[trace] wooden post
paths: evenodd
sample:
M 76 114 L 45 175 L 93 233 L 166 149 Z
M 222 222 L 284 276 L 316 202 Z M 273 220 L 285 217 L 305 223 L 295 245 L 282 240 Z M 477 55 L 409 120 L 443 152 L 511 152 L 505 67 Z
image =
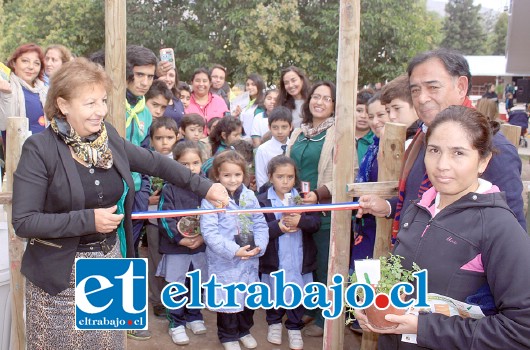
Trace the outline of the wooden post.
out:
M 334 202 L 348 201 L 348 195 L 346 191 L 347 184 L 353 182 L 353 155 L 356 151 L 354 139 L 354 122 L 356 97 L 357 93 L 360 26 L 360 0 L 340 0 L 339 40 L 337 74 L 337 91 L 335 111 L 335 140 L 333 166 L 333 189 L 332 194 Z M 351 221 L 351 211 L 332 211 L 328 276 L 328 285 L 333 283 L 333 276 L 337 273 L 347 278 L 349 266 Z M 344 341 L 345 314 L 341 311 L 341 316 L 333 320 L 326 320 L 323 343 L 323 349 L 330 350 L 342 350 Z M 345 278 L 346 284 L 349 279 Z
M 406 136 L 406 125 L 395 123 L 385 123 L 384 135 L 381 140 L 378 157 L 378 181 L 387 181 L 398 180 L 400 175 L 405 151 L 404 147 Z M 379 258 L 380 256 L 387 255 L 390 250 L 390 240 L 393 220 L 384 218 L 376 218 L 376 238 L 374 250 L 374 258 Z M 377 347 L 377 335 L 373 333 L 364 332 L 362 337 L 361 350 L 375 350 Z
M 521 131 L 521 127 L 519 126 L 513 125 L 506 123 L 502 124 L 501 125 L 501 131 L 508 140 L 517 148 L 519 148 Z
M 7 213 L 9 254 L 11 282 L 10 289 L 12 294 L 11 303 L 12 314 L 11 333 L 11 349 L 25 350 L 26 345 L 24 313 L 25 279 L 20 270 L 22 257 L 24 252 L 25 240 L 16 236 L 12 224 L 12 206 L 10 202 L 4 205 Z M 9 117 L 6 132 L 7 137 L 6 142 L 6 179 L 4 191 L 8 192 L 12 192 L 13 188 L 13 175 L 18 165 L 20 159 L 22 146 L 26 138 L 28 130 L 28 119 L 24 117 Z
M 111 123 L 123 138 L 125 135 L 125 113 L 126 77 L 126 0 L 105 0 L 105 68 L 112 80 L 112 90 L 108 97 L 108 110 L 107 121 Z

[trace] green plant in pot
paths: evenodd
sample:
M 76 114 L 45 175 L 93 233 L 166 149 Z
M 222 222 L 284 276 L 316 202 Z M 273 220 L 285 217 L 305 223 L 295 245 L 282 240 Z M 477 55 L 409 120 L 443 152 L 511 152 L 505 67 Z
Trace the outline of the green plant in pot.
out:
M 177 229 L 182 236 L 188 238 L 192 238 L 197 236 L 201 234 L 200 227 L 200 221 L 199 216 L 184 216 L 178 221 L 177 225 Z
M 249 250 L 256 248 L 253 231 L 252 232 L 253 226 L 253 222 L 251 218 L 251 214 L 243 213 L 237 215 L 237 225 L 238 233 L 234 237 L 236 243 L 241 247 L 249 245 Z M 246 208 L 246 203 L 244 198 L 240 198 L 239 204 L 241 208 Z
M 164 184 L 164 180 L 161 178 L 157 177 L 153 177 L 151 180 L 151 186 L 152 192 L 157 192 L 155 191 L 161 190 Z
M 389 295 L 392 288 L 395 285 L 402 282 L 413 282 L 414 280 L 413 273 L 420 270 L 419 266 L 414 262 L 411 270 L 404 269 L 401 263 L 402 257 L 398 255 L 389 254 L 389 257 L 380 257 L 380 271 L 381 273 L 379 282 L 375 287 L 375 291 L 376 295 L 380 293 Z M 405 314 L 406 309 L 399 309 L 390 304 L 384 309 L 378 309 L 374 304 L 363 310 L 364 311 L 372 327 L 378 329 L 391 329 L 396 328 L 398 324 L 385 320 L 385 315 L 390 314 L 396 314 L 401 315 Z M 351 280 L 356 280 L 355 274 L 353 275 Z M 358 294 L 361 299 L 363 294 Z M 404 293 L 400 297 L 405 298 Z

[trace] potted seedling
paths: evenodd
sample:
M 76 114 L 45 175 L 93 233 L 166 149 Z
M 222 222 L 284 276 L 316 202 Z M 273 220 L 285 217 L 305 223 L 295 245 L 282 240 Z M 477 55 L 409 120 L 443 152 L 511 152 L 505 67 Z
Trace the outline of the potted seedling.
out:
M 241 247 L 249 245 L 249 250 L 256 248 L 253 231 L 252 230 L 253 226 L 253 222 L 251 218 L 251 214 L 246 213 L 242 213 L 237 215 L 237 225 L 238 233 L 234 237 L 236 243 Z M 240 207 L 244 208 L 246 207 L 246 203 L 242 197 L 240 200 Z
M 164 180 L 158 177 L 153 177 L 151 181 L 151 188 L 153 193 L 157 191 L 161 190 L 164 184 Z
M 192 238 L 197 236 L 201 234 L 200 229 L 200 221 L 199 216 L 185 216 L 180 219 L 177 224 L 177 230 L 183 237 L 188 238 Z
M 392 288 L 395 285 L 402 282 L 413 282 L 414 278 L 412 274 L 420 269 L 416 263 L 413 263 L 412 271 L 404 268 L 401 263 L 403 257 L 391 254 L 387 257 L 380 257 L 380 278 L 376 286 L 374 286 L 376 295 L 380 293 L 389 295 Z M 385 315 L 390 314 L 404 315 L 407 309 L 400 309 L 396 308 L 390 303 L 385 309 L 380 309 L 373 305 L 370 306 L 364 310 L 371 325 L 374 328 L 383 330 L 396 328 L 398 324 L 385 320 Z M 355 280 L 355 275 L 352 275 L 353 279 Z

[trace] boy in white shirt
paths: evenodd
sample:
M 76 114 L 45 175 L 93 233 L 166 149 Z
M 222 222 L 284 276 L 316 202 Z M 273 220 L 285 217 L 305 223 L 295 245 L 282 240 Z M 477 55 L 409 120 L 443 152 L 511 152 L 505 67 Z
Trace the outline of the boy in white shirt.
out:
M 270 160 L 275 156 L 285 154 L 290 134 L 292 130 L 292 117 L 291 110 L 283 106 L 278 106 L 272 110 L 268 117 L 269 128 L 272 136 L 270 140 L 260 145 L 257 150 L 255 156 L 255 167 L 256 183 L 258 191 L 268 181 L 267 167 Z

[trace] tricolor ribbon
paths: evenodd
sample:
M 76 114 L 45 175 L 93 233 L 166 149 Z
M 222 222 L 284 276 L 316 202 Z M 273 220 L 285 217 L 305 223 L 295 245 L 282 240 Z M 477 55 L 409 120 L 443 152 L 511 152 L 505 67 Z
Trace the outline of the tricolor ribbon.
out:
M 224 208 L 212 209 L 200 209 L 178 210 L 155 211 L 133 212 L 132 215 L 132 219 L 141 219 L 162 218 L 186 216 L 201 215 L 218 213 L 235 214 L 269 213 L 284 213 L 282 212 L 293 213 L 315 212 L 326 211 L 354 210 L 359 208 L 358 202 L 345 202 L 341 203 L 321 204 L 309 205 L 274 207 L 268 207 L 245 209 L 228 209 Z

